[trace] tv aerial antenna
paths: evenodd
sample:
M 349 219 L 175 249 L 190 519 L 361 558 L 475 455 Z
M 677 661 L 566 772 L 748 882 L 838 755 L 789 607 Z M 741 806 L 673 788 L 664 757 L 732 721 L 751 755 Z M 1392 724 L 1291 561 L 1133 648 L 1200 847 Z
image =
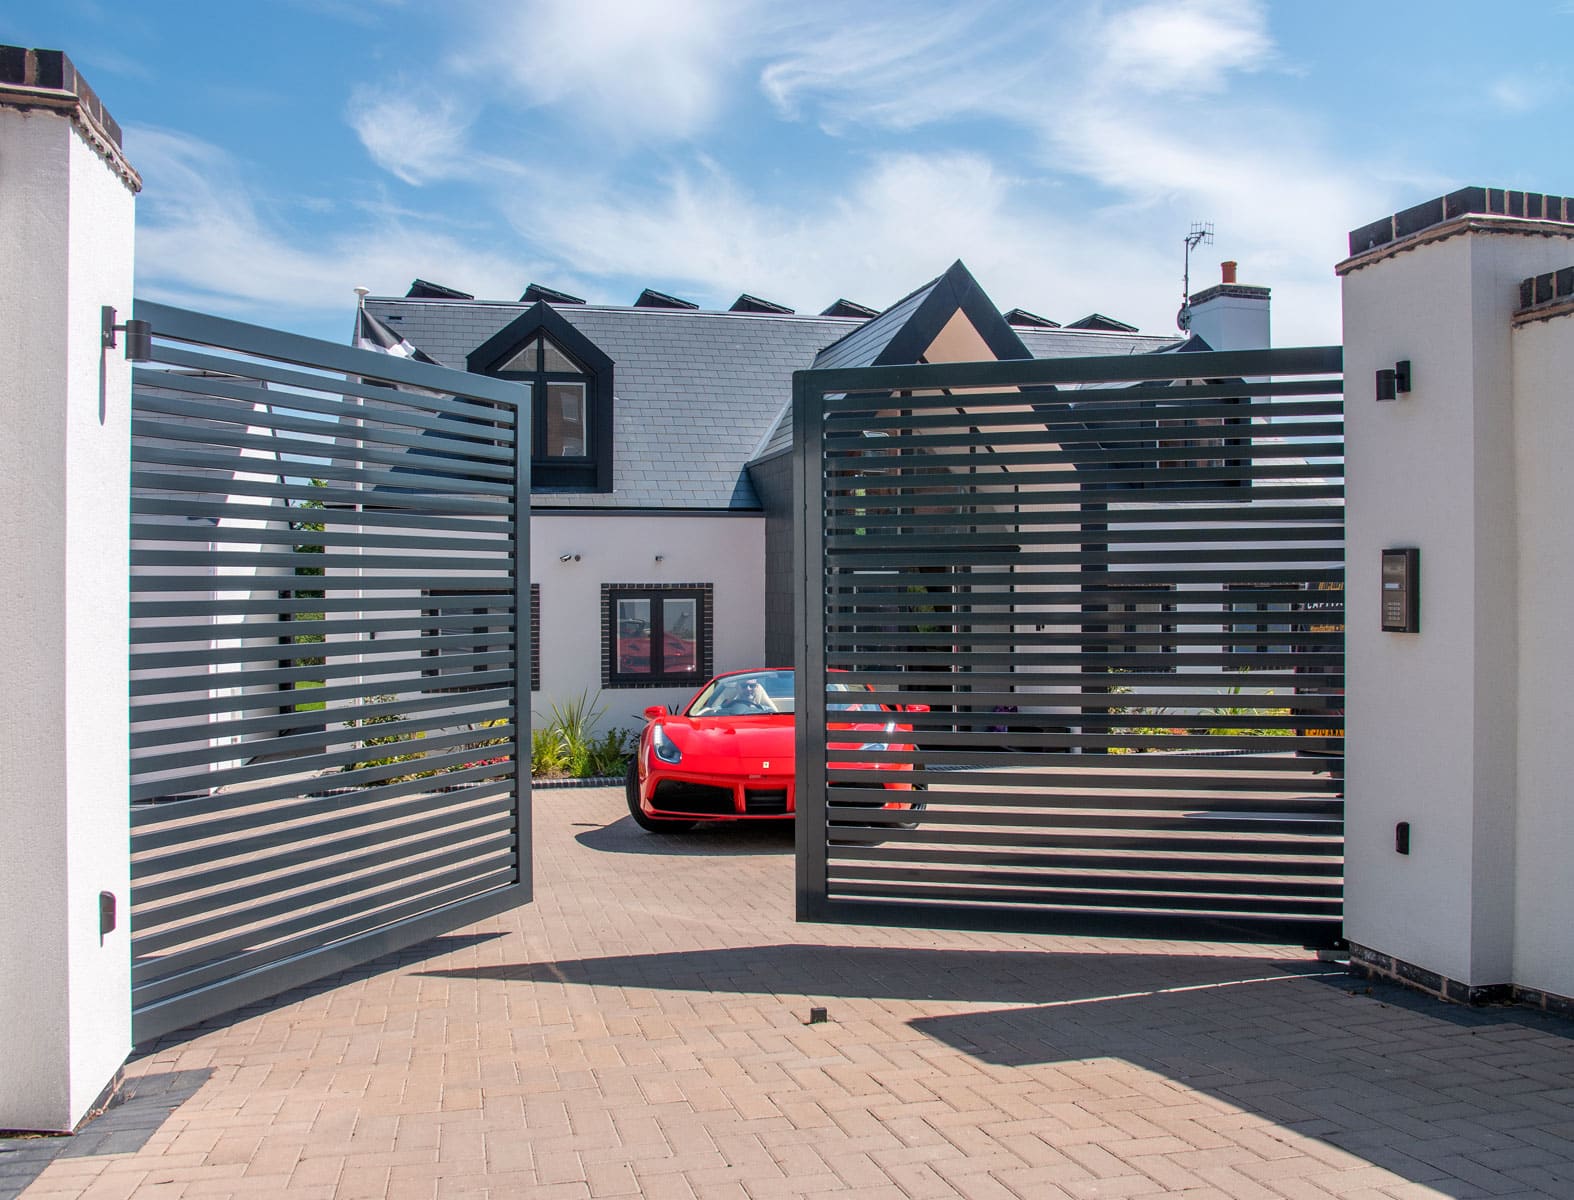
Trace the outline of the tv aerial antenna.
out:
M 1191 324 L 1191 308 L 1189 284 L 1189 265 L 1191 252 L 1200 245 L 1214 243 L 1214 226 L 1212 222 L 1193 222 L 1184 240 L 1183 296 L 1182 303 L 1177 316 L 1177 325 L 1183 332 L 1189 332 Z

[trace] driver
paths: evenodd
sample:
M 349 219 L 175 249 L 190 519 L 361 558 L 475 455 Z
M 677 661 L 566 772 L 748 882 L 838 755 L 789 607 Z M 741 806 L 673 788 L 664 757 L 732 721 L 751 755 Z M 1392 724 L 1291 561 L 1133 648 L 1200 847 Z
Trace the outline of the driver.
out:
M 757 679 L 750 678 L 743 681 L 730 681 L 723 686 L 718 705 L 720 711 L 731 714 L 778 712 L 777 706 Z

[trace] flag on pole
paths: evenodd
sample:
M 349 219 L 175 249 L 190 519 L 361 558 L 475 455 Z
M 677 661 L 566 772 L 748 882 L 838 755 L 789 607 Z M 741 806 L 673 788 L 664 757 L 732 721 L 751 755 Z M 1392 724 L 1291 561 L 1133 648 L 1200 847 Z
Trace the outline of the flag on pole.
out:
M 433 365 L 442 365 L 367 311 L 362 307 L 358 312 L 358 317 L 355 343 L 358 348 L 370 350 Z

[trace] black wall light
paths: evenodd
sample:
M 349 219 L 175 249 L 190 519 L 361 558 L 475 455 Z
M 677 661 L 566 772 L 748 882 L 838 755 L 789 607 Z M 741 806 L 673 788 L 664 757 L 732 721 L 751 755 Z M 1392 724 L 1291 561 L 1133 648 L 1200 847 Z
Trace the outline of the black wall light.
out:
M 1397 395 L 1411 392 L 1411 360 L 1398 360 L 1392 369 L 1379 369 L 1376 373 L 1376 400 L 1387 401 L 1396 399 Z
M 101 306 L 101 346 L 106 349 L 112 349 L 117 347 L 116 332 L 126 333 L 125 355 L 129 361 L 138 362 L 150 361 L 152 357 L 152 333 L 150 323 L 143 320 L 131 319 L 122 324 L 116 324 L 117 314 L 113 306 Z

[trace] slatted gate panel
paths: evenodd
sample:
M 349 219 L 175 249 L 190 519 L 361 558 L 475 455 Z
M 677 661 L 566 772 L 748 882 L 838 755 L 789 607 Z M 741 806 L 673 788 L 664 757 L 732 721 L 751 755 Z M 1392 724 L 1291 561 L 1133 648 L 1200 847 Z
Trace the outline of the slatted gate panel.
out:
M 799 608 L 799 913 L 808 920 L 1337 940 L 1342 910 L 1343 466 L 1341 359 L 1338 348 L 801 372 L 796 397 L 804 582 Z M 888 706 L 878 717 L 847 711 L 850 702 Z M 881 734 L 846 729 L 885 720 Z
M 134 371 L 132 506 L 132 934 L 134 1036 L 141 1041 L 529 900 L 528 781 L 521 664 L 528 664 L 527 432 L 527 387 L 138 301 L 135 315 L 153 326 L 152 360 Z

